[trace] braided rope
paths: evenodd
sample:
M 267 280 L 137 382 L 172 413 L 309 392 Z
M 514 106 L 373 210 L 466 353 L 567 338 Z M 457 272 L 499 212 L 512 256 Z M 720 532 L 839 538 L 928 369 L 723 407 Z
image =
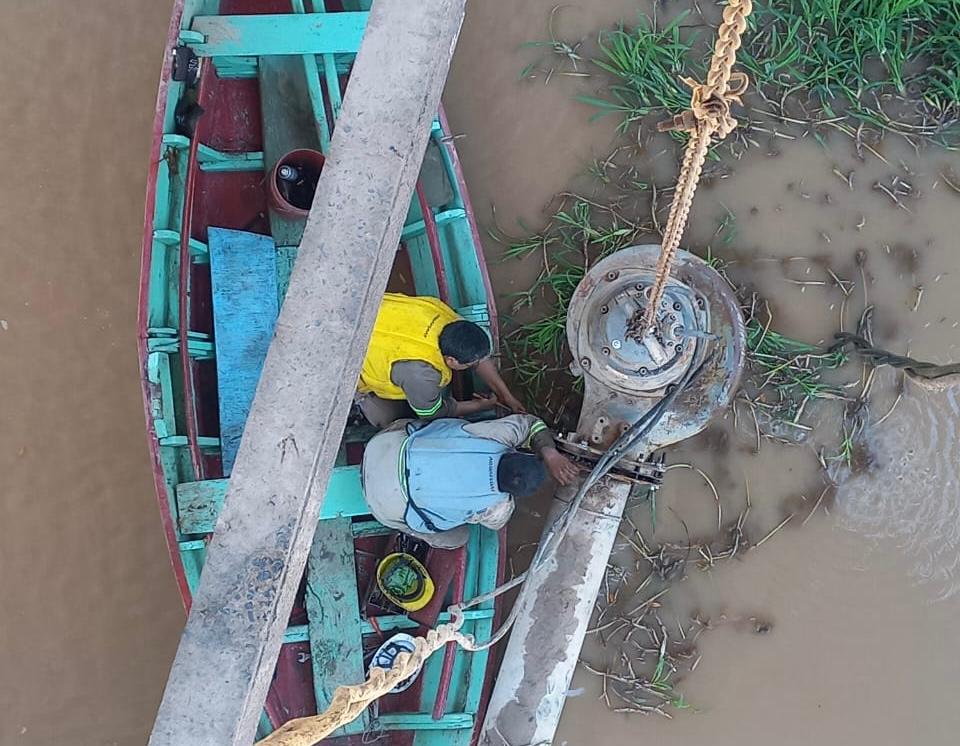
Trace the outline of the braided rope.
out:
M 713 141 L 723 139 L 737 127 L 737 120 L 729 113 L 733 102 L 740 103 L 740 98 L 747 88 L 748 80 L 746 74 L 733 71 L 737 51 L 741 45 L 741 37 L 747 26 L 747 18 L 752 11 L 752 0 L 728 0 L 718 32 L 718 37 L 705 83 L 701 84 L 687 77 L 682 81 L 692 89 L 690 110 L 657 127 L 660 131 L 681 130 L 691 132 L 678 178 L 675 194 L 665 229 L 653 287 L 643 318 L 641 329 L 643 336 L 653 328 L 658 308 L 686 225 L 709 148 Z
M 387 694 L 402 681 L 415 674 L 430 656 L 451 641 L 469 649 L 473 646 L 473 637 L 460 632 L 464 619 L 462 607 L 452 605 L 449 610 L 454 620 L 427 632 L 426 636 L 414 639 L 415 649 L 412 653 L 399 653 L 393 666 L 387 670 L 377 667 L 371 669 L 367 681 L 361 684 L 337 687 L 330 704 L 324 712 L 315 716 L 305 717 L 289 721 L 265 738 L 258 742 L 258 746 L 312 746 L 327 737 L 337 729 L 359 717 L 372 702 Z

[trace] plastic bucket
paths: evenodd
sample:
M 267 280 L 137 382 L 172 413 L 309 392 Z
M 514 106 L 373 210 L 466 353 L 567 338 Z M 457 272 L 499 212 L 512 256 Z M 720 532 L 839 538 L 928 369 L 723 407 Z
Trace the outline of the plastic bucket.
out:
M 302 219 L 308 216 L 317 182 L 324 166 L 325 158 L 321 152 L 310 149 L 298 149 L 289 152 L 278 160 L 271 172 L 269 180 L 269 196 L 270 206 L 280 214 L 293 219 Z M 281 180 L 280 171 L 284 166 L 293 168 L 298 175 L 295 181 Z

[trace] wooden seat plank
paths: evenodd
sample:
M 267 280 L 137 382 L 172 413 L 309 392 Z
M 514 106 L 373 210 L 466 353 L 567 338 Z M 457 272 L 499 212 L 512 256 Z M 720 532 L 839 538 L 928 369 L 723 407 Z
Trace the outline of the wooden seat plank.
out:
M 199 57 L 289 55 L 355 53 L 359 50 L 368 17 L 367 12 L 340 12 L 332 13 L 228 15 L 220 16 L 198 16 L 193 19 L 189 35 L 185 35 L 184 39 Z M 192 41 L 196 34 L 202 34 L 203 41 Z
M 213 479 L 203 481 L 182 483 L 177 486 L 176 491 L 179 530 L 185 534 L 213 533 L 217 518 L 223 505 L 229 483 L 229 479 Z M 362 516 L 371 514 L 362 492 L 360 466 L 344 466 L 333 469 L 320 514 L 321 519 Z

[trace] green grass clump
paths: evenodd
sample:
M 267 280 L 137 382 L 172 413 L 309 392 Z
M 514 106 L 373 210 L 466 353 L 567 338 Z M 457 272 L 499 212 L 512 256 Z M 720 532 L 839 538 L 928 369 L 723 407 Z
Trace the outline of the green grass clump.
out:
M 566 314 L 569 303 L 577 286 L 590 266 L 611 253 L 634 244 L 647 233 L 647 227 L 626 219 L 614 208 L 572 194 L 564 196 L 542 232 L 523 238 L 512 237 L 497 228 L 491 236 L 504 245 L 504 260 L 538 257 L 541 264 L 538 275 L 529 288 L 512 296 L 511 314 L 505 321 L 504 352 L 510 363 L 508 367 L 530 402 L 537 402 L 539 410 L 554 413 L 558 402 L 543 403 L 551 397 L 546 393 L 560 373 L 566 379 L 564 389 L 569 391 L 570 387 L 566 372 L 569 357 L 566 347 Z M 519 316 L 532 314 L 536 317 L 528 321 L 520 321 Z
M 752 86 L 747 103 L 754 110 L 787 121 L 829 124 L 851 134 L 862 126 L 912 137 L 934 137 L 949 145 L 956 138 L 960 116 L 960 6 L 957 0 L 756 0 L 736 63 L 750 75 Z M 712 28 L 699 29 L 684 14 L 660 31 L 644 16 L 632 29 L 621 26 L 601 34 L 595 65 L 610 74 L 614 81 L 601 96 L 580 98 L 598 108 L 601 114 L 620 113 L 624 128 L 653 112 L 677 113 L 689 106 L 689 92 L 680 80 L 681 75 L 703 80 L 711 51 L 704 44 L 715 36 Z
M 598 116 L 616 112 L 622 115 L 621 131 L 654 112 L 677 113 L 690 105 L 690 89 L 682 83 L 680 77 L 703 72 L 694 52 L 696 33 L 681 33 L 681 22 L 690 13 L 686 11 L 662 30 L 657 30 L 649 19 L 642 15 L 634 28 L 628 29 L 622 25 L 611 31 L 601 34 L 599 42 L 600 56 L 592 60 L 595 65 L 615 77 L 619 82 L 606 88 L 610 98 L 582 96 L 578 99 L 600 109 Z
M 756 319 L 747 319 L 747 345 L 749 362 L 752 368 L 752 386 L 762 395 L 765 389 L 773 394 L 778 404 L 782 406 L 782 419 L 793 416 L 804 401 L 810 399 L 843 398 L 843 391 L 839 387 L 825 382 L 823 378 L 825 371 L 837 369 L 847 361 L 846 355 L 839 351 L 830 352 L 818 347 L 789 338 L 764 326 Z

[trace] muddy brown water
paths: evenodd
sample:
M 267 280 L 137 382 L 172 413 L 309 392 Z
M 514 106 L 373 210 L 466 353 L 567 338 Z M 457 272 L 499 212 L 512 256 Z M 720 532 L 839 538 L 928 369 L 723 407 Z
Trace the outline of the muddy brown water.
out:
M 3 235 L 0 257 L 0 688 L 0 744 L 134 744 L 144 742 L 183 618 L 159 527 L 145 445 L 136 348 L 136 307 L 146 165 L 159 65 L 171 3 L 98 0 L 80 6 L 56 0 L 10 0 L 0 4 L 0 92 L 0 223 Z
M 157 74 L 171 2 L 9 0 L 0 5 L 0 26 L 11 30 L 0 50 L 0 163 L 0 220 L 5 242 L 0 257 L 0 601 L 0 744 L 139 744 L 146 740 L 183 621 L 155 510 L 145 444 L 134 338 L 143 188 Z M 763 444 L 759 457 L 743 417 L 673 453 L 671 463 L 693 463 L 713 477 L 728 517 L 742 509 L 747 481 L 752 495 L 751 527 L 756 540 L 792 511 L 798 515 L 764 545 L 706 573 L 694 570 L 665 599 L 664 622 L 698 613 L 730 622 L 701 636 L 699 666 L 678 685 L 692 707 L 669 719 L 609 713 L 593 676 L 581 670 L 573 683 L 557 743 L 664 744 L 955 743 L 960 713 L 953 703 L 960 647 L 953 623 L 960 613 L 960 449 L 956 429 L 960 396 L 908 386 L 892 417 L 867 432 L 875 468 L 845 479 L 836 496 L 801 527 L 823 485 L 812 449 Z M 917 156 L 902 143 L 888 142 L 882 151 L 892 165 L 856 159 L 850 141 L 837 137 L 827 151 L 809 141 L 762 144 L 732 165 L 732 175 L 699 192 L 687 244 L 700 251 L 709 244 L 729 260 L 735 281 L 752 281 L 774 302 L 777 329 L 814 343 L 837 329 L 842 298 L 836 287 L 795 283 L 825 281 L 823 254 L 838 274 L 857 283 L 847 313 L 848 329 L 864 304 L 853 253 L 865 248 L 878 342 L 938 362 L 960 358 L 960 266 L 954 252 L 959 198 L 938 175 L 958 159 L 938 149 Z M 552 194 L 580 184 L 591 158 L 606 156 L 617 142 L 614 119 L 589 123 L 590 109 L 572 100 L 576 92 L 594 93 L 601 80 L 564 75 L 518 81 L 522 67 L 542 56 L 545 71 L 555 63 L 544 50 L 518 48 L 526 41 L 545 39 L 552 0 L 471 2 L 445 98 L 479 219 L 489 226 L 494 203 L 499 223 L 515 233 L 539 224 Z M 711 530 L 717 507 L 695 472 L 673 469 L 659 498 L 657 540 Z M 575 40 L 636 14 L 637 3 L 609 0 L 566 6 L 557 15 L 557 34 Z M 488 240 L 494 280 L 503 298 L 524 286 L 535 267 L 495 261 L 502 248 Z M 897 173 L 923 193 L 903 212 L 870 186 Z M 672 152 L 651 152 L 645 166 L 667 184 L 674 164 Z M 879 379 L 875 422 L 895 399 L 896 376 Z M 737 216 L 735 239 L 724 243 L 713 235 L 728 209 Z M 517 528 L 534 533 L 538 517 L 528 509 Z M 831 170 L 858 172 L 853 192 Z M 644 530 L 651 530 L 646 504 L 632 513 Z M 772 625 L 763 636 L 752 632 L 751 616 Z M 601 661 L 606 651 L 593 643 L 584 654 Z

